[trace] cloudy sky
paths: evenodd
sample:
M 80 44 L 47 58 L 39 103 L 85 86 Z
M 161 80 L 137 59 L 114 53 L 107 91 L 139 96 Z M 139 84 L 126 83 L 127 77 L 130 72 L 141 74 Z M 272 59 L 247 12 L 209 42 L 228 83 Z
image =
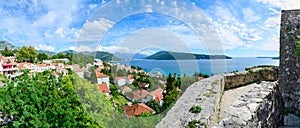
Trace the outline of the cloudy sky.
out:
M 140 52 L 144 54 L 151 54 L 159 50 L 167 50 L 200 53 L 213 53 L 214 50 L 221 51 L 227 55 L 235 57 L 276 56 L 278 56 L 279 42 L 280 16 L 281 10 L 294 9 L 300 9 L 300 3 L 295 0 L 205 0 L 180 0 L 176 1 L 152 0 L 66 0 L 63 1 L 57 0 L 40 1 L 36 0 L 28 0 L 8 1 L 0 0 L 0 40 L 6 40 L 17 46 L 32 45 L 39 49 L 57 52 L 70 49 L 80 51 L 93 51 L 98 50 L 103 51 L 125 53 L 133 53 Z

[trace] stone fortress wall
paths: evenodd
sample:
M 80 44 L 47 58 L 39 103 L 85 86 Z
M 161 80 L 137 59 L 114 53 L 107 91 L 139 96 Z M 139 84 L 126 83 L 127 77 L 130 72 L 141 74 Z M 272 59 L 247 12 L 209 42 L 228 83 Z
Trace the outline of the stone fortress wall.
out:
M 163 119 L 156 127 L 160 128 L 169 127 L 182 127 L 186 126 L 189 122 L 196 119 L 200 121 L 204 126 L 209 127 L 215 127 L 213 126 L 222 127 L 236 127 L 240 126 L 245 127 L 250 127 L 255 125 L 254 121 L 268 124 L 272 124 L 272 126 L 277 126 L 282 124 L 283 116 L 282 110 L 283 108 L 282 100 L 280 92 L 278 90 L 278 84 L 275 82 L 262 82 L 255 88 L 241 97 L 240 101 L 236 101 L 235 106 L 233 106 L 228 111 L 233 113 L 224 118 L 223 120 L 219 119 L 220 107 L 220 103 L 224 89 L 230 89 L 245 85 L 246 84 L 260 81 L 264 80 L 269 81 L 276 81 L 278 77 L 278 68 L 266 68 L 264 69 L 255 70 L 252 72 L 247 71 L 247 72 L 218 75 L 202 80 L 191 85 L 186 91 L 178 100 Z M 203 110 L 198 114 L 191 113 L 189 110 L 194 105 L 200 106 Z M 233 117 L 238 117 L 240 122 L 236 122 L 237 125 L 228 125 L 237 119 Z
M 280 40 L 280 60 L 279 81 L 280 89 L 283 95 L 285 106 L 288 110 L 296 114 L 300 114 L 300 59 L 296 54 L 295 56 L 294 50 L 296 47 L 296 45 L 292 38 L 300 38 L 300 10 L 288 10 L 286 11 L 282 11 L 281 21 Z

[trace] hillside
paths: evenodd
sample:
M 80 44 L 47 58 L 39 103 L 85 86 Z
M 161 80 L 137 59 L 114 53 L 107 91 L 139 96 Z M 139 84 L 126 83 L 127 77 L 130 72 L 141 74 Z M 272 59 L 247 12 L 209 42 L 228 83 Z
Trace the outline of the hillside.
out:
M 83 51 L 85 52 L 76 52 L 72 50 L 67 50 L 69 51 L 65 51 L 59 52 L 65 54 L 67 53 L 81 55 L 95 57 L 95 59 L 99 59 L 103 61 L 110 61 L 115 60 L 113 61 L 119 60 L 121 59 L 112 54 L 108 52 L 99 51 L 93 52 Z
M 0 50 L 2 50 L 6 47 L 11 50 L 16 49 L 20 49 L 9 42 L 5 41 L 0 41 Z
M 163 60 L 183 60 L 200 59 L 231 59 L 231 57 L 223 55 L 210 55 L 202 54 L 186 53 L 176 52 L 164 51 L 160 51 L 156 53 L 145 58 L 146 59 Z

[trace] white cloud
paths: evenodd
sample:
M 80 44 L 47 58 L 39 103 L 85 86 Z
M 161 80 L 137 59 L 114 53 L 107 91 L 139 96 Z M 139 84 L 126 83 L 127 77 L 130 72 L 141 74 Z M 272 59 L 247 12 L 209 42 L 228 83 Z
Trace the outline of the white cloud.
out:
M 279 16 L 277 17 L 270 17 L 264 22 L 264 26 L 268 28 L 276 28 L 276 29 L 280 27 L 280 17 Z
M 91 48 L 87 46 L 72 46 L 68 48 L 71 50 L 73 50 L 77 52 L 82 52 L 87 51 L 91 52 L 95 51 Z
M 54 47 L 49 45 L 44 44 L 40 44 L 36 47 L 34 47 L 38 50 L 50 51 L 54 51 L 56 49 Z
M 103 51 L 111 53 L 117 53 L 115 52 L 124 53 L 134 53 L 137 52 L 126 47 L 118 46 L 106 46 L 108 47 L 104 46 L 98 46 L 96 49 L 96 51 Z
M 90 4 L 89 7 L 91 9 L 93 9 L 97 7 L 97 4 Z
M 255 1 L 260 2 L 264 4 L 269 4 L 279 7 L 284 10 L 297 9 L 299 9 L 300 7 L 299 0 L 257 0 Z
M 262 45 L 258 46 L 256 46 L 256 49 L 261 50 L 274 51 L 278 51 L 279 49 L 279 37 L 278 35 L 274 35 L 269 38 L 268 39 L 266 42 L 262 43 Z
M 255 15 L 255 14 L 252 9 L 248 8 L 242 10 L 244 17 L 244 19 L 248 21 L 249 22 L 255 22 L 261 19 L 260 18 L 260 17 Z
M 63 33 L 63 28 L 59 28 L 55 31 L 55 35 L 56 34 L 62 38 L 65 38 L 65 35 Z
M 78 41 L 96 41 L 100 40 L 101 36 L 106 32 L 107 32 L 109 28 L 111 28 L 114 24 L 115 23 L 111 21 L 103 18 L 100 18 L 100 19 L 92 21 L 86 21 L 86 24 L 85 22 L 84 26 L 80 32 L 79 35 Z
M 249 27 L 253 21 L 254 22 L 256 23 L 261 18 L 257 16 L 256 16 L 252 9 L 247 8 L 243 10 L 244 18 L 245 20 L 246 18 L 247 23 L 240 21 L 242 20 L 237 18 L 240 18 L 232 14 L 227 8 L 221 6 L 217 6 L 214 14 L 212 14 L 214 18 L 213 23 L 222 43 L 224 49 L 226 50 L 230 50 L 234 49 L 238 47 L 251 48 L 254 42 L 261 40 L 262 40 L 261 34 L 259 29 L 250 27 Z M 211 8 L 208 10 L 207 11 L 211 11 Z

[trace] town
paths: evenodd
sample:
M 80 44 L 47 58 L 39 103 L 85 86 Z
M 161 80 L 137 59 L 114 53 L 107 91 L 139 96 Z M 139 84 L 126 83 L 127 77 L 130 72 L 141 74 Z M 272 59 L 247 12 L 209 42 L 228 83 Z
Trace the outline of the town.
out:
M 36 58 L 30 59 L 22 54 L 18 54 L 31 48 L 32 54 L 34 54 L 34 48 L 25 46 L 16 54 L 12 54 L 12 51 L 5 48 L 2 52 L 0 59 L 0 65 L 1 73 L 5 75 L 8 79 L 13 80 L 17 77 L 23 75 L 23 70 L 28 70 L 30 74 L 37 73 L 41 73 L 45 71 L 51 71 L 56 77 L 67 76 L 71 70 L 81 78 L 86 79 L 96 86 L 97 85 L 99 92 L 107 96 L 108 100 L 110 100 L 112 105 L 119 111 L 124 113 L 127 118 L 142 116 L 150 116 L 154 114 L 158 114 L 164 110 L 168 109 L 174 102 L 177 98 L 178 92 L 180 92 L 180 85 L 181 83 L 180 78 L 176 80 L 177 77 L 175 73 L 174 76 L 169 75 L 168 81 L 162 73 L 158 72 L 149 73 L 144 71 L 142 68 L 138 67 L 109 62 L 104 62 L 100 59 L 96 59 L 91 63 L 87 63 L 81 66 L 78 64 L 73 63 L 68 58 L 64 58 L 68 55 L 58 55 L 62 57 L 50 57 L 43 53 L 39 53 Z M 168 102 L 164 103 L 165 98 Z M 170 90 L 169 94 L 166 90 Z M 0 86 L 3 86 L 3 81 Z

